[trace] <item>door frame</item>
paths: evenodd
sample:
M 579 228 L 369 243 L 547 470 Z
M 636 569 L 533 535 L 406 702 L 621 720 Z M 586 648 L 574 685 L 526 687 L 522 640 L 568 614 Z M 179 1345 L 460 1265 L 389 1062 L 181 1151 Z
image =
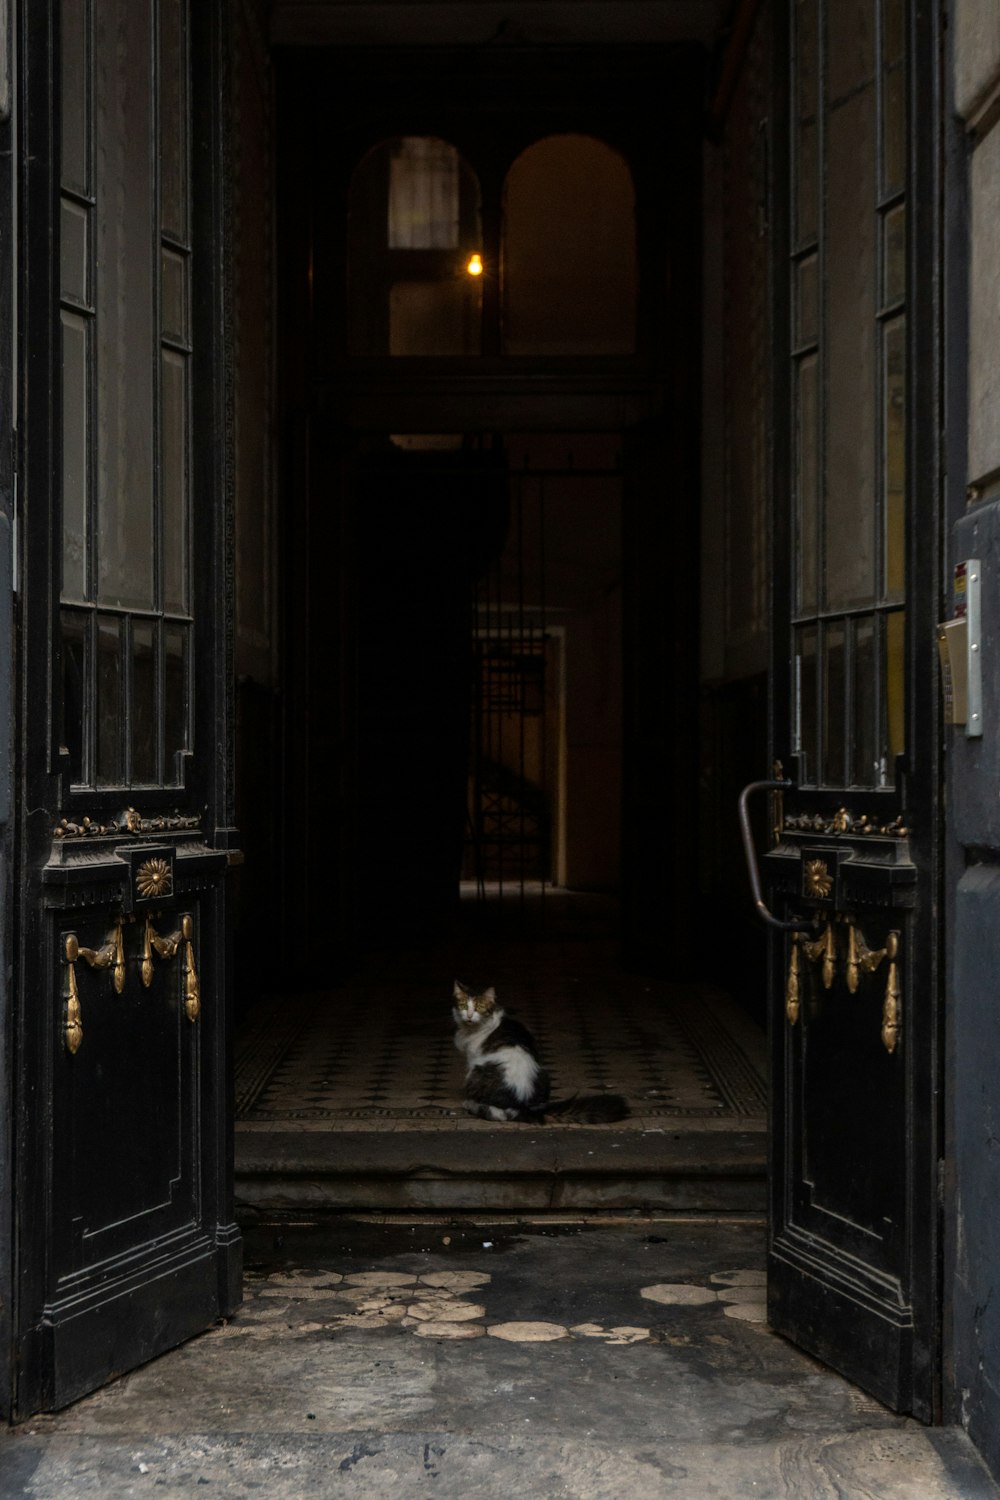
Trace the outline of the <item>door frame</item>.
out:
M 14 609 L 15 485 L 14 446 L 16 386 L 14 362 L 12 358 L 14 291 L 19 259 L 14 227 L 17 6 L 0 7 L 0 163 L 0 304 L 0 540 L 0 1049 L 5 1060 L 12 1057 L 13 1011 L 8 976 L 14 965 L 13 881 L 14 690 L 13 677 L 15 666 Z M 13 1360 L 12 1284 L 13 1266 L 12 1221 L 12 1078 L 9 1064 L 0 1068 L 0 1421 L 10 1417 Z

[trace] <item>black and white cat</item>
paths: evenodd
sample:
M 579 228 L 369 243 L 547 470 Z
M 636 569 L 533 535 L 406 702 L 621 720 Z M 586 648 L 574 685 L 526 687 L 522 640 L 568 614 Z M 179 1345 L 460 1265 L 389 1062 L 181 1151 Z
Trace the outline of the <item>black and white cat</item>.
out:
M 610 1123 L 624 1118 L 630 1113 L 625 1099 L 618 1095 L 576 1096 L 556 1103 L 550 1099 L 550 1077 L 541 1063 L 535 1041 L 528 1028 L 508 1016 L 498 1004 L 493 986 L 477 994 L 456 979 L 454 986 L 455 1045 L 467 1061 L 464 1108 L 471 1114 L 484 1119 L 542 1124 L 548 1118 L 577 1123 Z

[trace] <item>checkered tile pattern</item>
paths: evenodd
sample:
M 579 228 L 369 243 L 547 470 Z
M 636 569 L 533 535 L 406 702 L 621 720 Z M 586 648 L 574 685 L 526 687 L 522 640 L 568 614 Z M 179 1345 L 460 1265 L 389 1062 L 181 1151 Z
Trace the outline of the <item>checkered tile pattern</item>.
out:
M 452 1043 L 451 985 L 454 974 L 477 986 L 495 983 L 501 1003 L 530 1028 L 553 1078 L 554 1094 L 617 1092 L 628 1097 L 635 1121 L 669 1116 L 739 1121 L 762 1118 L 766 1108 L 762 1037 L 727 997 L 708 989 L 675 986 L 618 971 L 608 943 L 569 941 L 478 948 L 459 955 L 446 949 L 377 957 L 356 978 L 334 991 L 291 1000 L 278 998 L 257 1009 L 239 1040 L 237 1075 L 237 1118 L 250 1122 L 316 1121 L 347 1128 L 363 1120 L 431 1123 L 462 1118 L 462 1062 Z

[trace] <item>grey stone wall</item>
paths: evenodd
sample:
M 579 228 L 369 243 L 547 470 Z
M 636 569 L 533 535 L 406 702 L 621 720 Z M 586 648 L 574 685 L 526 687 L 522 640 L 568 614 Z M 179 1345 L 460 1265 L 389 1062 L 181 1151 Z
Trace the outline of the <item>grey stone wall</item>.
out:
M 961 1421 L 995 1473 L 1000 1475 L 1000 1000 L 1000 252 L 1000 7 L 995 0 L 952 0 L 953 93 L 964 141 L 969 240 L 967 327 L 948 331 L 959 349 L 967 340 L 968 368 L 949 371 L 953 380 L 967 378 L 967 424 L 964 463 L 969 508 L 953 528 L 951 562 L 976 557 L 982 563 L 984 736 L 968 741 L 962 728 L 949 728 L 947 804 L 952 842 L 947 1013 L 948 1039 L 948 1180 L 946 1296 L 947 1337 L 946 1356 L 951 1418 Z

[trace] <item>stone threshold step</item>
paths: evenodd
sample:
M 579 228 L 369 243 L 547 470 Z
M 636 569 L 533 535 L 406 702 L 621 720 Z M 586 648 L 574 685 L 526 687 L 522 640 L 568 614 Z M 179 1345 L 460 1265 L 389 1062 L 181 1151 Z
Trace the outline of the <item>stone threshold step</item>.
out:
M 542 1212 L 622 1209 L 701 1212 L 762 1212 L 766 1202 L 766 1137 L 759 1131 L 656 1133 L 617 1132 L 579 1127 L 571 1131 L 465 1132 L 360 1132 L 236 1134 L 236 1194 L 239 1207 L 254 1211 L 306 1208 L 313 1210 Z

